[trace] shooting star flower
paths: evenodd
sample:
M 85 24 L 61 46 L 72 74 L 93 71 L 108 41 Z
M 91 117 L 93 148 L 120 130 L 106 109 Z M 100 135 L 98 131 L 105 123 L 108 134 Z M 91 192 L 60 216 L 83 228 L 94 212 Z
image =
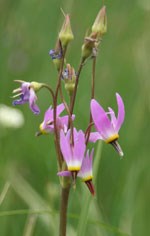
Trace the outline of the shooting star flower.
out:
M 20 87 L 14 90 L 13 89 L 13 93 L 18 93 L 12 97 L 14 98 L 19 97 L 19 99 L 13 101 L 13 105 L 21 105 L 29 102 L 29 106 L 32 111 L 34 114 L 38 114 L 40 113 L 40 109 L 39 108 L 36 104 L 37 97 L 36 95 L 36 91 L 38 91 L 42 86 L 42 84 L 41 83 L 33 82 L 27 82 L 19 80 L 15 80 L 15 82 L 19 82 L 21 85 Z
M 94 151 L 94 150 L 93 148 L 90 154 L 89 153 L 89 149 L 87 152 L 84 158 L 83 157 L 82 165 L 80 171 L 79 171 L 77 176 L 81 178 L 84 183 L 85 181 L 85 183 L 89 189 L 92 195 L 94 195 L 95 194 L 94 187 L 92 183 L 93 176 L 92 171 L 92 163 Z
M 123 153 L 121 148 L 117 141 L 119 137 L 119 135 L 118 133 L 124 121 L 125 113 L 124 105 L 123 101 L 121 97 L 118 93 L 116 93 L 116 97 L 118 106 L 118 116 L 116 117 L 114 112 L 112 108 L 108 108 L 109 110 L 109 112 L 105 112 L 105 111 L 99 103 L 94 99 L 92 99 L 91 104 L 91 112 L 94 124 L 95 124 L 96 129 L 99 133 L 101 137 L 101 139 L 108 143 L 112 144 L 113 146 L 119 154 L 121 156 L 123 156 Z M 110 120 L 108 116 L 108 115 L 110 115 Z
M 73 134 L 74 144 L 70 143 L 71 130 L 68 130 L 68 131 L 65 136 L 64 130 L 60 132 L 60 143 L 61 151 L 63 155 L 65 161 L 67 165 L 68 171 L 70 171 L 74 180 L 75 180 L 78 172 L 80 171 L 86 147 L 85 142 L 85 136 L 82 130 L 77 131 L 74 127 Z
M 35 135 L 39 136 L 40 134 L 44 134 L 53 133 L 54 131 L 54 109 L 51 108 L 53 107 L 49 107 L 45 113 L 43 122 L 41 123 L 39 129 L 41 130 Z M 58 105 L 56 109 L 56 119 L 57 129 L 59 130 L 63 129 L 66 133 L 67 131 L 68 119 L 69 119 L 68 115 L 67 115 L 60 117 L 60 114 L 64 111 L 65 107 L 63 103 L 59 105 Z M 72 120 L 76 119 L 75 118 L 75 115 L 72 115 Z

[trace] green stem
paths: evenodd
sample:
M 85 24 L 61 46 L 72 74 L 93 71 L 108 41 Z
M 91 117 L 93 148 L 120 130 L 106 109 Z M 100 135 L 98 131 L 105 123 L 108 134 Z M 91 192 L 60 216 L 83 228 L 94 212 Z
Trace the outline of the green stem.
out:
M 59 236 L 66 236 L 66 232 L 67 218 L 67 213 L 68 203 L 70 188 L 70 186 L 69 186 L 65 188 L 62 187 L 61 192 L 61 201 L 60 205 L 61 203 L 60 208 L 60 219 L 59 232 Z
M 62 166 L 63 159 L 60 148 L 59 143 L 59 136 L 57 128 L 57 104 L 58 92 L 60 87 L 62 74 L 63 70 L 64 62 L 66 51 L 67 48 L 65 48 L 63 52 L 62 50 L 63 53 L 61 65 L 58 77 L 57 86 L 56 86 L 54 102 L 54 112 L 53 116 L 54 124 L 54 130 L 55 140 L 55 144 L 57 152 L 59 167 L 61 170 L 61 164 Z M 61 46 L 61 41 L 60 43 L 60 48 Z
M 59 146 L 59 142 L 55 141 L 59 138 L 57 133 L 56 135 L 55 133 L 55 140 L 54 141 L 57 155 L 58 165 L 59 163 L 59 167 L 60 169 L 61 165 L 62 162 L 60 157 L 61 157 L 60 147 Z M 53 107 L 57 106 L 57 104 L 55 100 L 56 100 L 55 97 L 55 95 L 53 91 L 49 85 L 45 84 L 43 84 L 42 87 L 48 89 L 52 97 L 53 101 Z M 54 122 L 54 128 L 57 129 L 56 122 Z
M 79 80 L 80 74 L 82 70 L 84 63 L 85 59 L 84 58 L 80 61 L 82 62 L 80 63 L 76 78 L 76 80 L 74 92 L 72 96 L 70 107 L 70 112 L 72 116 L 73 112 L 75 101 L 77 90 Z M 70 128 L 70 123 L 69 126 Z
M 93 58 L 92 73 L 92 82 L 91 95 L 91 99 L 93 99 L 95 95 L 95 76 L 96 62 L 96 57 Z M 86 138 L 86 146 L 89 140 L 91 129 L 92 126 L 90 125 L 92 122 L 92 116 L 90 111 L 90 117 L 89 124 L 88 128 L 89 126 L 88 132 Z

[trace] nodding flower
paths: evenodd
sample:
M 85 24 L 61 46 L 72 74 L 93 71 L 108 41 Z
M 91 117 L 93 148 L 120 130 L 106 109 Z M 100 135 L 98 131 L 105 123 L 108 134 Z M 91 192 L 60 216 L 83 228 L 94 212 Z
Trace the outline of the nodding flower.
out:
M 85 184 L 86 184 L 90 191 L 93 196 L 95 193 L 94 187 L 92 182 L 93 176 L 92 169 L 92 165 L 94 149 L 93 148 L 90 154 L 88 149 L 87 151 L 84 158 L 83 158 L 81 167 L 78 173 L 77 172 L 77 177 L 80 177 Z M 59 177 L 60 176 L 72 176 L 72 172 L 68 170 L 66 171 L 64 171 L 58 172 Z
M 39 126 L 40 131 L 36 133 L 36 136 L 38 136 L 42 134 L 46 134 L 53 133 L 54 131 L 54 109 L 51 107 L 49 107 L 45 113 L 43 122 L 40 124 L 40 128 Z M 65 107 L 63 103 L 59 105 L 58 105 L 56 109 L 56 121 L 57 129 L 59 130 L 63 129 L 65 133 L 66 132 L 67 132 L 68 119 L 69 119 L 68 115 L 67 115 L 60 117 L 60 114 L 64 111 Z M 75 118 L 75 115 L 72 115 L 72 120 L 76 119 Z
M 60 146 L 62 154 L 67 166 L 68 170 L 69 171 L 70 171 L 74 180 L 75 180 L 78 172 L 80 171 L 86 147 L 85 142 L 85 136 L 82 130 L 77 131 L 74 127 L 73 132 L 73 138 L 74 142 L 73 145 L 70 141 L 71 135 L 71 130 L 68 130 L 66 134 L 61 129 L 60 136 Z
M 19 82 L 21 85 L 20 87 L 14 90 L 13 89 L 13 93 L 18 93 L 12 97 L 14 98 L 19 97 L 19 99 L 13 101 L 13 105 L 21 105 L 29 102 L 29 106 L 30 108 L 34 114 L 38 114 L 40 113 L 40 109 L 39 108 L 36 104 L 36 102 L 37 98 L 36 93 L 43 85 L 41 83 L 33 82 L 28 82 L 20 80 L 15 80 L 15 82 Z
M 94 124 L 96 129 L 99 133 L 100 135 L 100 139 L 104 140 L 107 143 L 109 143 L 113 145 L 113 146 L 119 154 L 121 156 L 123 156 L 123 152 L 120 146 L 117 141 L 119 137 L 119 135 L 118 133 L 124 121 L 125 113 L 124 105 L 123 101 L 121 97 L 118 93 L 116 93 L 116 97 L 118 106 L 118 113 L 117 118 L 112 108 L 108 107 L 109 111 L 107 112 L 105 112 L 105 111 L 99 103 L 94 99 L 92 99 L 91 104 L 91 112 Z
M 92 165 L 94 150 L 93 148 L 91 152 L 89 155 L 89 151 L 88 149 L 84 158 L 83 157 L 82 165 L 80 171 L 79 171 L 77 176 L 81 178 L 84 183 L 85 181 L 85 183 L 89 189 L 92 195 L 96 194 L 95 193 L 94 187 L 92 183 L 93 176 L 92 169 Z

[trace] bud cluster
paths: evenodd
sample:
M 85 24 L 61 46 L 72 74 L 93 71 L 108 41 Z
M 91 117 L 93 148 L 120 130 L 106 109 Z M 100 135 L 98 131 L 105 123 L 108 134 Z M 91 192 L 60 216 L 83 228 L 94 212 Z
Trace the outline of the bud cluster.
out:
M 102 37 L 107 31 L 107 21 L 106 8 L 104 5 L 100 10 L 93 24 L 91 29 L 91 33 L 90 35 L 85 37 L 85 41 L 83 45 L 82 46 L 82 56 L 85 60 L 86 59 L 91 56 L 95 56 L 95 51 L 96 53 L 99 44 Z

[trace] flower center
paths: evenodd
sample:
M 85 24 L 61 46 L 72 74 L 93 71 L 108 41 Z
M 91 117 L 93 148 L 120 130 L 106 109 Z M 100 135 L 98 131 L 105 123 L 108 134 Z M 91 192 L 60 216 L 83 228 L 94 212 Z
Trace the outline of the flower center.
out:
M 105 141 L 107 144 L 112 142 L 118 139 L 119 137 L 119 135 L 117 134 L 115 134 L 111 136 L 107 139 Z
M 93 178 L 93 176 L 88 176 L 84 178 L 82 178 L 83 183 L 84 182 L 91 181 Z
M 44 129 L 43 128 L 43 123 L 41 123 L 39 127 L 41 133 L 43 134 L 47 134 L 48 132 Z
M 80 169 L 80 167 L 78 166 L 70 166 L 69 165 L 68 170 L 72 172 L 73 171 L 77 171 L 77 173 Z

